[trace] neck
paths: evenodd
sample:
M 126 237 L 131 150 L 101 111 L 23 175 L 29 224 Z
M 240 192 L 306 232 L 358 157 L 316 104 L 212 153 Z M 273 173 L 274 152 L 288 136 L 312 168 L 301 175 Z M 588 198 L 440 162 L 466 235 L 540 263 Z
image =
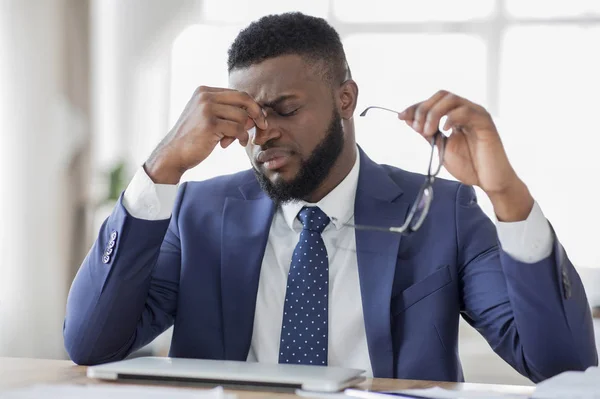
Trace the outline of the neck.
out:
M 332 168 L 328 176 L 314 192 L 303 200 L 310 203 L 317 203 L 327 195 L 344 180 L 345 177 L 349 174 L 353 167 L 357 156 L 356 145 L 354 142 L 346 144 Z

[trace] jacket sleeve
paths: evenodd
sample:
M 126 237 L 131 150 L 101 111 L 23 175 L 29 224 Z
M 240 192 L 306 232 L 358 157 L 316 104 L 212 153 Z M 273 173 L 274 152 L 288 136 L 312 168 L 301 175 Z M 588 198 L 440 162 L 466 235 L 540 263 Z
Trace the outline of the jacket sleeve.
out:
M 536 383 L 567 370 L 582 370 L 598 364 L 591 313 L 584 289 L 578 274 L 568 258 L 558 239 L 554 236 L 553 251 L 550 256 L 536 263 L 523 263 L 515 260 L 499 247 L 495 227 L 477 205 L 475 193 L 471 187 L 460 185 L 457 191 L 456 208 L 456 221 L 460 286 L 463 317 L 484 336 L 494 351 L 519 372 Z
M 63 330 L 65 347 L 72 360 L 77 364 L 90 365 L 123 359 L 132 352 L 147 344 L 173 324 L 176 310 L 181 262 L 180 241 L 177 220 L 186 185 L 182 184 L 171 219 L 152 221 L 137 219 L 128 214 L 120 199 L 114 210 L 101 227 L 98 237 L 82 264 L 72 284 L 67 303 L 66 316 Z

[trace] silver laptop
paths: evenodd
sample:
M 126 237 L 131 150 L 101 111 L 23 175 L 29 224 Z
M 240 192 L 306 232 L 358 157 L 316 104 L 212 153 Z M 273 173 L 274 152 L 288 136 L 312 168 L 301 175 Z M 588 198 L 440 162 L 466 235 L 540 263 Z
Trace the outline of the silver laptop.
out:
M 169 380 L 189 382 L 206 382 L 222 384 L 235 384 L 273 386 L 296 388 L 311 391 L 336 392 L 364 381 L 363 370 L 333 367 L 284 364 L 273 364 L 233 361 L 153 357 L 141 357 L 87 368 L 87 376 L 91 378 L 114 380 L 124 379 Z

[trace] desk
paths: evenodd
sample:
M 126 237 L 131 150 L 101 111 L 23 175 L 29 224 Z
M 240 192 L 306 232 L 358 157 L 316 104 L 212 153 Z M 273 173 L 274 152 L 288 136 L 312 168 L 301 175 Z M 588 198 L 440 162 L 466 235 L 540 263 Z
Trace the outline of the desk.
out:
M 86 375 L 86 367 L 75 365 L 69 361 L 14 358 L 0 358 L 0 390 L 27 386 L 34 384 L 107 384 L 111 383 L 88 379 Z M 447 389 L 470 390 L 479 390 L 528 395 L 533 392 L 533 387 L 461 383 L 451 383 L 445 382 L 441 383 L 422 381 L 385 379 L 369 379 L 359 386 L 363 389 L 386 390 L 393 390 L 415 388 L 426 388 L 434 386 L 440 386 Z M 237 395 L 239 399 L 278 398 L 292 398 L 296 396 L 291 393 L 257 391 L 254 387 L 252 391 L 237 389 L 229 390 Z

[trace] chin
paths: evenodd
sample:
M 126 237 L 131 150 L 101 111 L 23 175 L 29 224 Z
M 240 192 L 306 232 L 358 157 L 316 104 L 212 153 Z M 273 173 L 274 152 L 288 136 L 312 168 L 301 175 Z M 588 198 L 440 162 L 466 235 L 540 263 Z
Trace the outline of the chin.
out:
M 296 177 L 298 173 L 293 173 L 287 170 L 281 169 L 274 171 L 270 171 L 267 173 L 265 175 L 272 184 L 289 183 L 293 181 Z
M 273 184 L 275 184 L 283 182 L 288 183 L 293 181 L 297 177 L 298 173 L 296 169 L 289 166 L 285 166 L 276 170 L 266 170 L 261 167 L 260 172 Z

